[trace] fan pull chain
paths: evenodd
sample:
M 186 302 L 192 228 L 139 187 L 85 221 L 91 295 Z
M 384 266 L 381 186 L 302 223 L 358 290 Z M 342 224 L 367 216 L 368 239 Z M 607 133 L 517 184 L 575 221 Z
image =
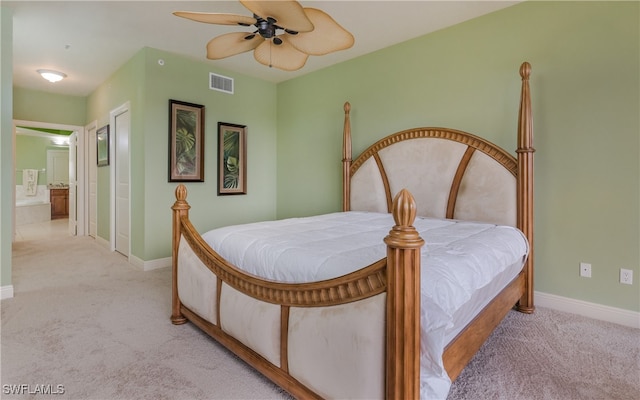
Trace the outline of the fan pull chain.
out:
M 273 41 L 271 40 L 268 42 L 270 43 L 269 48 L 269 68 L 272 68 L 272 51 Z

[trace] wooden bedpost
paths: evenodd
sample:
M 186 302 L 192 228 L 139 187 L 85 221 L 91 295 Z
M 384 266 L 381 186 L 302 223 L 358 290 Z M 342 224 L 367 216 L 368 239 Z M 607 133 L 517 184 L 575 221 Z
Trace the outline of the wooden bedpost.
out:
M 404 188 L 396 196 L 393 202 L 392 211 L 395 225 L 384 240 L 387 245 L 387 288 L 386 357 L 386 399 L 418 399 L 420 395 L 420 273 L 420 250 L 425 242 L 413 226 L 416 215 L 416 206 L 414 197 Z
M 173 324 L 177 325 L 186 323 L 187 319 L 181 314 L 181 304 L 178 295 L 177 280 L 178 254 L 178 250 L 181 237 L 181 225 L 180 221 L 183 216 L 188 216 L 188 212 L 191 206 L 186 202 L 187 192 L 186 187 L 182 184 L 179 184 L 175 191 L 176 201 L 172 207 L 173 213 L 172 257 L 172 309 L 171 320 Z
M 525 293 L 521 298 L 517 307 L 519 311 L 531 314 L 534 310 L 533 287 L 533 267 L 534 259 L 533 226 L 534 222 L 533 218 L 534 200 L 533 196 L 534 190 L 534 158 L 532 116 L 529 81 L 531 66 L 528 62 L 524 62 L 519 69 L 522 80 L 521 98 L 518 125 L 518 144 L 517 155 L 518 169 L 517 192 L 517 225 L 528 239 L 530 246 L 530 252 L 524 268 L 525 272 Z
M 345 102 L 344 107 L 344 113 L 343 144 L 343 202 L 342 211 L 350 211 L 350 173 L 352 158 L 351 132 L 350 121 L 350 109 L 351 107 L 349 102 Z

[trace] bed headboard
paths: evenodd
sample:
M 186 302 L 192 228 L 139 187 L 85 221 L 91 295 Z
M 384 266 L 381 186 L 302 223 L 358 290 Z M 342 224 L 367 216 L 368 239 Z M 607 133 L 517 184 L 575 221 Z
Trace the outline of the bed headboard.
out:
M 517 163 L 515 158 L 496 146 L 469 133 L 443 128 L 417 128 L 396 133 L 379 141 L 369 148 L 352 162 L 350 206 L 352 210 L 390 212 L 393 196 L 405 187 L 411 192 L 416 202 L 418 216 L 482 221 L 516 226 L 516 179 Z
M 533 188 L 531 109 L 528 84 L 530 65 L 524 62 L 520 69 L 522 88 L 518 133 L 518 158 L 486 140 L 466 132 L 445 128 L 415 128 L 392 134 L 378 141 L 352 161 L 351 152 L 350 103 L 344 105 L 345 117 L 343 152 L 343 210 L 390 212 L 392 199 L 403 188 L 408 189 L 415 199 L 419 216 L 479 221 L 521 227 L 529 206 L 532 210 Z

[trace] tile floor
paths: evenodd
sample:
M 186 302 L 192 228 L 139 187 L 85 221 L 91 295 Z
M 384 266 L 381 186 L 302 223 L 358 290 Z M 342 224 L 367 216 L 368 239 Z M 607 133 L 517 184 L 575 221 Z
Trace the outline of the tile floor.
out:
M 58 237 L 61 235 L 68 235 L 68 227 L 69 221 L 66 219 L 57 219 L 49 221 L 37 223 L 21 225 L 16 227 L 15 241 L 41 240 L 53 237 Z

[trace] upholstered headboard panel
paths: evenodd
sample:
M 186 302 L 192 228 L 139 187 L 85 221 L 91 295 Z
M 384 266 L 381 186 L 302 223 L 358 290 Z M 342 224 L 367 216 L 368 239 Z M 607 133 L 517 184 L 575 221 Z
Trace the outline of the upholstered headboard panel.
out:
M 416 201 L 418 215 L 429 217 L 461 219 L 516 226 L 517 217 L 516 186 L 517 161 L 513 156 L 486 140 L 465 132 L 441 128 L 416 128 L 391 135 L 375 143 L 352 162 L 350 173 L 350 210 L 390 212 L 392 198 L 403 188 L 409 189 Z

